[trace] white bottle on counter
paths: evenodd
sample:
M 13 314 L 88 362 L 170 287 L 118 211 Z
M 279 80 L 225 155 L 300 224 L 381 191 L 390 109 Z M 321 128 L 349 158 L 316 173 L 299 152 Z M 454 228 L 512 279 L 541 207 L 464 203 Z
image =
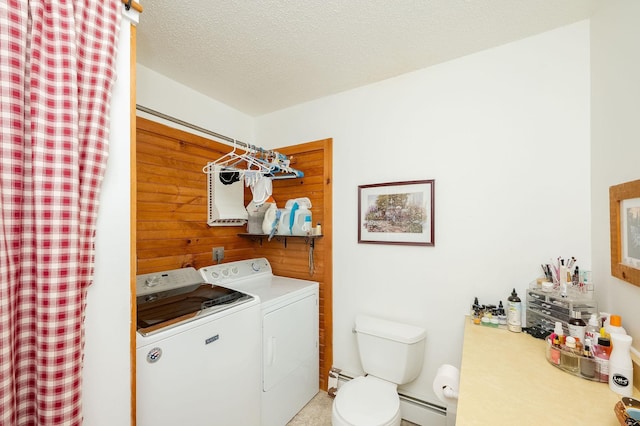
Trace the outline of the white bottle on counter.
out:
M 609 360 L 609 386 L 612 391 L 622 396 L 632 397 L 633 391 L 633 367 L 630 350 L 632 340 L 631 336 L 615 333 L 611 335 L 613 349 Z
M 610 334 L 618 334 L 627 335 L 626 330 L 622 327 L 621 322 L 621 317 L 618 315 L 610 315 L 608 319 L 605 324 L 605 331 Z

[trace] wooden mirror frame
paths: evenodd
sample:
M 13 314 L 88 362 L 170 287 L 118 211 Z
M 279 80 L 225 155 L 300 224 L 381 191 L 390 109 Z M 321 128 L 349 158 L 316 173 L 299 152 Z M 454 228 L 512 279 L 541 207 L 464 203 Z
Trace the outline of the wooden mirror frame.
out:
M 622 263 L 622 249 L 621 208 L 621 203 L 625 200 L 640 198 L 640 180 L 629 182 L 609 187 L 610 211 L 610 229 L 611 251 L 611 273 L 613 276 L 637 286 L 640 286 L 640 270 L 628 265 Z

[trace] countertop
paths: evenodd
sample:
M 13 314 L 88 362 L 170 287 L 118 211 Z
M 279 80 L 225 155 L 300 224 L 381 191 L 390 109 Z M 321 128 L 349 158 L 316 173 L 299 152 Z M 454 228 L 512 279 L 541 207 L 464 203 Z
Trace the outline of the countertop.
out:
M 609 389 L 608 384 L 591 381 L 572 375 L 550 364 L 546 359 L 545 342 L 524 333 L 514 333 L 507 330 L 475 325 L 466 317 L 465 324 L 457 413 L 457 425 L 554 425 L 577 425 L 620 426 L 613 410 L 620 397 Z M 634 398 L 640 399 L 640 394 L 635 383 Z

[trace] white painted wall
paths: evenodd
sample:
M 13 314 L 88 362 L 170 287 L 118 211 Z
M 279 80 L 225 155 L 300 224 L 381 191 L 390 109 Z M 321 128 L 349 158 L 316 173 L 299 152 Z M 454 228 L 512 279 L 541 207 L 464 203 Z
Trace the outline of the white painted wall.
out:
M 581 268 L 591 269 L 590 170 L 590 121 L 589 22 L 582 22 L 372 85 L 297 106 L 257 118 L 256 139 L 264 147 L 278 147 L 330 137 L 334 138 L 334 253 L 333 257 L 334 365 L 352 373 L 361 371 L 352 327 L 356 313 L 364 312 L 423 326 L 427 329 L 426 356 L 422 375 L 404 389 L 409 393 L 439 404 L 431 388 L 436 369 L 443 363 L 460 364 L 464 317 L 476 295 L 482 303 L 505 302 L 513 286 L 523 298 L 526 286 L 540 274 L 540 264 L 558 256 L 576 256 Z M 435 247 L 357 244 L 357 185 L 417 179 L 435 179 Z
M 605 289 L 602 307 L 612 313 L 621 314 L 624 328 L 634 339 L 634 348 L 640 348 L 640 288 L 613 277 L 610 273 L 609 186 L 640 179 L 640 79 L 640 24 L 640 2 L 633 0 L 612 0 L 601 3 L 591 21 L 592 120 L 592 176 L 591 180 L 592 240 L 594 265 L 594 279 Z
M 425 326 L 429 330 L 424 374 L 407 390 L 437 403 L 430 389 L 435 369 L 443 362 L 459 364 L 463 315 L 474 295 L 484 303 L 504 299 L 513 285 L 522 293 L 527 282 L 538 274 L 537 264 L 557 255 L 576 255 L 585 267 L 590 267 L 589 254 L 593 244 L 593 268 L 602 307 L 623 316 L 623 323 L 637 342 L 640 337 L 639 289 L 609 275 L 608 186 L 637 179 L 640 150 L 637 100 L 640 96 L 640 28 L 635 24 L 640 17 L 640 4 L 633 0 L 610 0 L 601 7 L 591 21 L 592 129 L 589 125 L 589 23 L 583 22 L 387 81 L 281 111 L 255 120 L 142 67 L 138 68 L 138 103 L 249 143 L 257 137 L 263 146 L 281 146 L 329 137 L 334 137 L 334 289 L 335 365 L 353 371 L 360 369 L 351 329 L 355 312 L 365 311 Z M 83 400 L 86 425 L 128 424 L 130 416 L 129 311 L 129 217 L 130 213 L 129 122 L 129 27 L 123 20 L 118 53 L 118 79 L 113 97 L 110 157 L 102 193 L 96 245 L 96 274 L 88 295 Z M 357 184 L 425 178 L 436 178 L 436 244 L 434 248 L 357 245 Z M 589 130 L 593 141 L 589 154 Z M 390 286 L 400 293 L 388 294 Z
M 207 97 L 148 68 L 137 64 L 137 85 L 136 90 L 137 104 L 231 138 L 247 143 L 255 143 L 254 128 L 254 118 L 215 100 Z M 212 139 L 210 135 L 204 134 L 174 123 L 139 111 L 137 115 L 160 123 Z M 224 139 L 219 142 L 227 143 Z
M 128 13 L 122 18 L 117 55 L 117 78 L 112 96 L 109 156 L 101 193 L 95 245 L 96 249 L 94 283 L 88 288 L 85 327 L 86 337 L 83 379 L 83 398 L 84 426 L 97 426 L 129 425 L 131 416 L 130 314 L 131 304 L 130 275 L 130 219 L 131 215 L 130 194 L 131 179 L 130 158 L 130 22 L 127 15 L 137 22 L 136 14 Z

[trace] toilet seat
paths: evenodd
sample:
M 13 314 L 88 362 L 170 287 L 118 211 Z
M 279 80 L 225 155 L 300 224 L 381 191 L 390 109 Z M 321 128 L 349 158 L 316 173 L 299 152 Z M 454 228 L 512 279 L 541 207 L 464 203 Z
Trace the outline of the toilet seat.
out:
M 349 381 L 340 387 L 334 401 L 334 425 L 341 423 L 356 426 L 376 426 L 399 425 L 401 419 L 399 398 L 396 385 L 373 376 L 362 376 Z

